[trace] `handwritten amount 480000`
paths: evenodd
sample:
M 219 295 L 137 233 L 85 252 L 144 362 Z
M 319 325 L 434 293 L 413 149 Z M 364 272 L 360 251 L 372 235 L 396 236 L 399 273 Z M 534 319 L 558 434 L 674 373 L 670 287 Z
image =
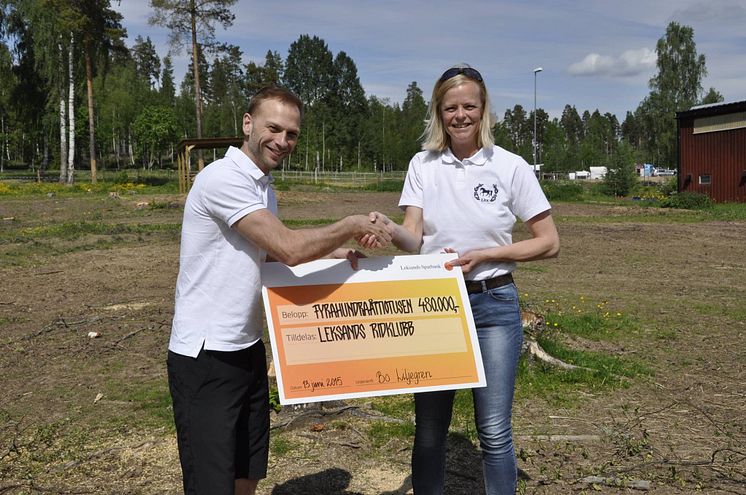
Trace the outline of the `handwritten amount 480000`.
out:
M 452 296 L 447 296 L 443 297 L 429 297 L 419 298 L 418 305 L 423 312 L 428 313 L 436 313 L 449 312 L 458 313 L 459 307 L 455 300 Z

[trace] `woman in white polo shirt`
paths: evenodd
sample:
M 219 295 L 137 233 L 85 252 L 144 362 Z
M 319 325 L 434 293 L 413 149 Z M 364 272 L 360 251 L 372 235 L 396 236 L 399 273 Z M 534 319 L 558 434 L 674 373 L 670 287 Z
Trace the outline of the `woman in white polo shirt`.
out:
M 399 204 L 405 211 L 403 225 L 397 226 L 393 241 L 402 250 L 421 253 L 456 252 L 460 256 L 452 264 L 462 268 L 478 335 L 486 375 L 487 387 L 473 389 L 476 425 L 482 451 L 485 485 L 487 494 L 515 494 L 517 470 L 512 438 L 511 415 L 515 376 L 523 337 L 517 290 L 511 275 L 516 263 L 553 257 L 559 253 L 559 239 L 551 214 L 551 208 L 531 168 L 524 159 L 495 145 L 492 133 L 494 121 L 486 88 L 480 73 L 466 64 L 445 70 L 435 85 L 429 107 L 429 118 L 423 137 L 423 150 L 412 158 Z M 416 431 L 412 460 L 412 481 L 416 495 L 443 494 L 447 432 L 451 419 L 454 391 L 415 393 Z M 512 230 L 517 217 L 523 222 L 531 235 L 529 239 L 512 243 Z M 379 221 L 390 222 L 384 215 L 379 214 Z

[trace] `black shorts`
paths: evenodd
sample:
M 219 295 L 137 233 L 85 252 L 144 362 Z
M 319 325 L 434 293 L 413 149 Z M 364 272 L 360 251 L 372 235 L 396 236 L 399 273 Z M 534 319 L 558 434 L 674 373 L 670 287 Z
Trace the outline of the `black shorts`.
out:
M 234 479 L 243 478 L 256 480 L 266 478 L 269 442 L 269 399 L 265 347 L 260 341 L 246 349 L 233 352 L 209 351 L 201 350 L 196 359 L 168 351 L 167 365 L 185 493 L 190 494 L 234 494 Z

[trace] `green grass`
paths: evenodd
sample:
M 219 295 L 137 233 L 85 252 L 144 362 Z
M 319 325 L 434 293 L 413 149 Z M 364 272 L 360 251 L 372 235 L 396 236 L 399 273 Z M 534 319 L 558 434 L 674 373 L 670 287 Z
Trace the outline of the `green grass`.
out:
M 384 415 L 400 419 L 410 419 L 414 414 L 414 403 L 411 395 L 407 394 L 403 395 L 399 395 L 383 396 L 375 398 L 372 403 L 372 408 Z
M 0 246 L 5 245 L 9 247 L 2 252 L 2 260 L 0 266 L 5 265 L 21 266 L 38 260 L 40 256 L 56 256 L 69 253 L 93 250 L 105 250 L 120 246 L 125 243 L 142 242 L 152 236 L 164 236 L 177 239 L 182 225 L 174 223 L 143 224 L 139 223 L 68 222 L 49 225 L 17 228 L 0 233 Z
M 547 299 L 533 306 L 541 306 L 538 312 L 544 314 L 546 328 L 537 340 L 543 349 L 551 355 L 568 363 L 587 369 L 563 370 L 541 362 L 534 362 L 525 357 L 520 360 L 516 389 L 516 397 L 541 398 L 550 403 L 570 407 L 576 407 L 582 404 L 581 391 L 597 392 L 609 389 L 629 386 L 634 379 L 650 375 L 651 371 L 647 366 L 637 360 L 615 356 L 600 352 L 572 349 L 572 338 L 579 338 L 598 343 L 619 343 L 631 338 L 641 338 L 641 325 L 636 317 L 610 308 L 607 301 L 596 302 L 581 296 L 571 298 L 571 303 L 563 299 Z
M 628 336 L 633 333 L 639 333 L 639 323 L 632 317 L 618 313 L 603 312 L 577 313 L 556 313 L 550 312 L 545 315 L 547 326 L 559 330 L 564 333 L 596 341 L 617 341 Z
M 109 421 L 119 422 L 123 425 L 132 424 L 133 420 L 140 427 L 162 428 L 172 432 L 175 431 L 173 415 L 172 402 L 167 382 L 163 380 L 147 382 L 139 382 L 112 378 L 107 382 L 104 392 L 104 400 L 130 403 L 131 407 L 124 406 L 120 408 L 120 414 L 114 419 L 110 418 Z
M 15 233 L 11 232 L 0 234 L 0 243 L 10 240 L 14 242 L 28 242 L 35 239 L 55 237 L 68 240 L 74 240 L 86 235 L 106 235 L 139 234 L 158 232 L 180 232 L 181 224 L 171 224 L 167 223 L 153 224 L 110 223 L 96 222 L 81 222 L 67 222 L 51 225 L 20 228 Z
M 625 200 L 616 203 L 630 208 L 625 211 L 602 217 L 598 216 L 556 216 L 557 223 L 625 223 L 629 222 L 636 223 L 672 223 L 676 224 L 695 223 L 715 221 L 746 221 L 746 203 L 727 203 L 715 204 L 708 208 L 699 210 L 667 209 L 660 208 L 660 204 L 652 202 L 647 204 L 632 204 Z
M 274 456 L 281 457 L 286 455 L 295 449 L 297 445 L 280 432 L 273 432 L 271 436 L 270 449 L 273 455 Z
M 18 197 L 40 195 L 52 195 L 62 197 L 84 195 L 92 195 L 115 193 L 122 195 L 153 194 L 173 194 L 178 193 L 178 182 L 174 180 L 153 180 L 141 178 L 133 182 L 118 182 L 100 181 L 94 184 L 87 182 L 78 181 L 72 185 L 68 185 L 51 182 L 42 182 L 0 181 L 0 197 Z
M 641 363 L 599 353 L 571 350 L 555 342 L 542 340 L 541 345 L 550 354 L 569 363 L 589 368 L 594 371 L 581 369 L 573 370 L 561 370 L 546 364 L 532 362 L 525 358 L 520 359 L 516 387 L 516 400 L 531 400 L 542 399 L 553 405 L 570 408 L 582 407 L 583 401 L 581 393 L 599 393 L 620 387 L 625 388 L 631 385 L 631 380 L 637 377 L 651 374 L 650 370 Z
M 378 448 L 384 445 L 393 438 L 398 438 L 411 442 L 414 436 L 415 425 L 411 422 L 399 423 L 389 423 L 378 421 L 373 421 L 368 428 L 368 435 L 372 445 Z M 411 396 L 409 396 L 411 401 Z
M 691 307 L 698 313 L 705 316 L 725 317 L 736 322 L 746 321 L 746 307 L 742 306 L 735 306 L 724 304 L 694 303 L 691 303 Z

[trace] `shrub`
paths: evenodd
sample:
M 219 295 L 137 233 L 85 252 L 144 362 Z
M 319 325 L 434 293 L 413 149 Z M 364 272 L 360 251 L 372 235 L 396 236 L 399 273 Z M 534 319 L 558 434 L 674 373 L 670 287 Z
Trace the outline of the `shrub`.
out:
M 374 183 L 367 184 L 364 188 L 364 190 L 372 191 L 387 192 L 400 192 L 403 187 L 403 180 L 381 180 Z
M 548 200 L 553 201 L 577 201 L 581 199 L 584 191 L 583 187 L 580 183 L 563 181 L 542 181 L 541 186 Z
M 665 182 L 660 183 L 658 187 L 661 193 L 666 196 L 669 196 L 677 192 L 678 186 L 678 178 L 676 176 L 668 178 Z
M 701 193 L 684 191 L 680 193 L 673 194 L 662 202 L 661 206 L 669 208 L 688 209 L 696 210 L 709 208 L 714 204 L 711 198 L 705 194 Z

